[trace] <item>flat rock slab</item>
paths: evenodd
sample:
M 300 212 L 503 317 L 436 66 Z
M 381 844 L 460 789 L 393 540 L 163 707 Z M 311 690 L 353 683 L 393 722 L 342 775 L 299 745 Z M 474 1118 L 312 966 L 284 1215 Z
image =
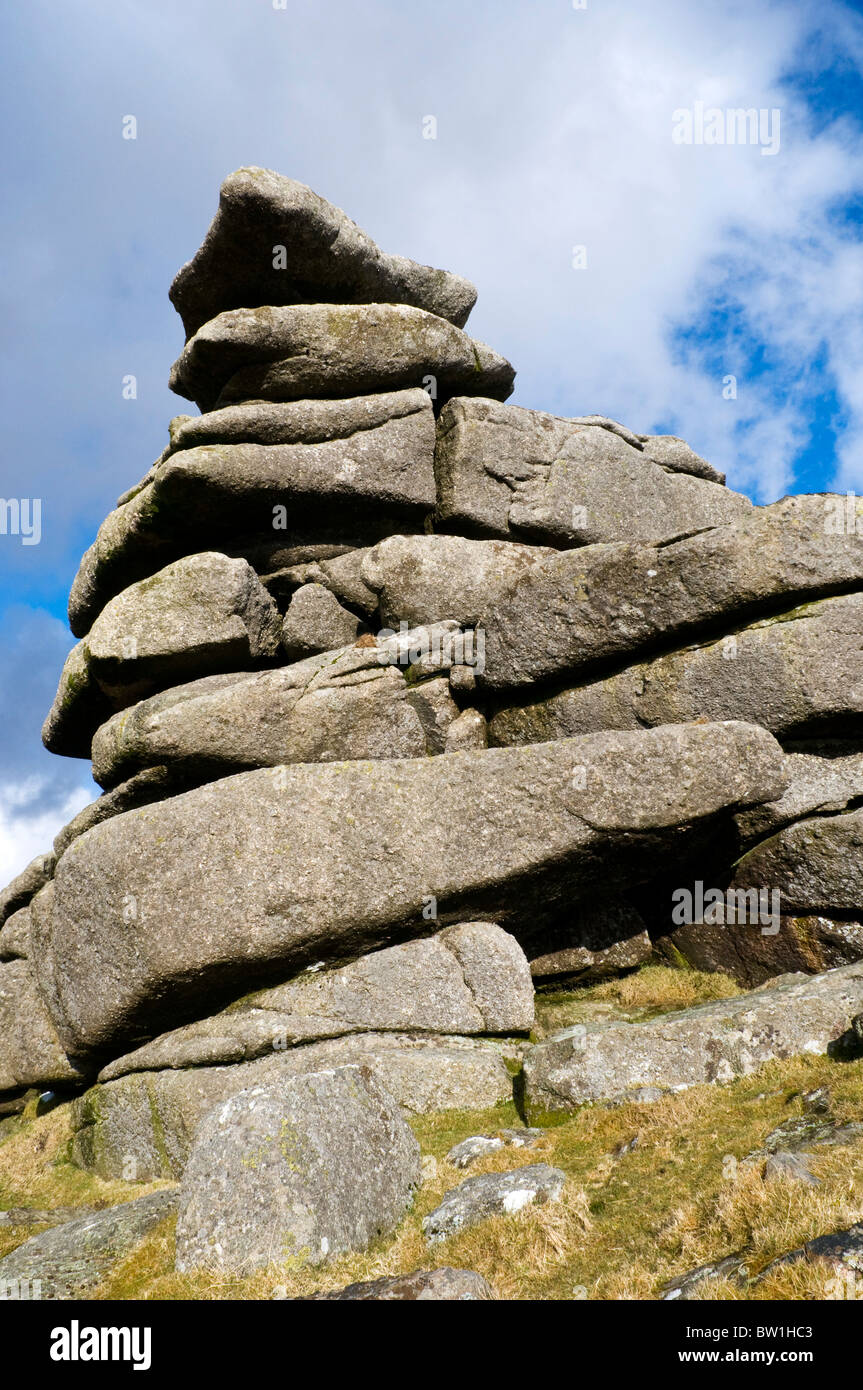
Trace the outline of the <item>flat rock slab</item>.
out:
M 414 626 L 450 619 L 473 625 L 490 600 L 527 571 L 555 553 L 548 548 L 509 541 L 468 539 L 460 536 L 430 535 L 426 536 L 392 536 L 369 550 L 361 564 L 362 581 L 377 595 L 382 622 L 397 628 L 402 621 Z
M 169 294 L 189 336 L 220 311 L 244 306 L 289 304 L 300 302 L 381 302 L 413 304 L 463 327 L 476 299 L 476 288 L 460 276 L 384 252 L 343 211 L 300 182 L 254 165 L 236 170 L 222 184 L 217 213 L 196 256 L 177 273 Z
M 652 876 L 662 852 L 674 856 L 676 828 L 782 794 L 782 752 L 769 734 L 753 725 L 677 725 L 637 734 L 613 733 L 525 748 L 477 750 L 428 758 L 293 766 L 243 773 L 106 821 L 73 842 L 58 864 L 51 891 L 34 898 L 32 935 L 39 984 L 67 1050 L 118 1054 L 142 1036 L 178 1026 L 253 988 L 277 982 L 318 961 L 341 961 L 427 931 L 432 908 L 440 928 L 471 917 L 494 920 L 512 932 L 534 925 L 560 901 L 584 894 L 605 859 L 619 878 Z
M 743 1252 L 737 1252 L 693 1269 L 662 1286 L 660 1293 L 662 1301 L 688 1301 L 698 1297 L 698 1291 L 705 1282 L 729 1278 L 743 1287 L 749 1282 L 749 1271 L 747 1257 Z
M 442 529 L 513 539 L 526 538 L 559 548 L 613 541 L 660 542 L 740 518 L 753 509 L 749 499 L 720 485 L 721 477 L 679 440 L 647 441 L 600 417 L 567 419 L 490 400 L 457 398 L 447 403 L 440 416 L 436 454 L 438 489 L 437 518 Z M 688 469 L 680 472 L 672 463 L 688 462 Z
M 380 638 L 360 646 L 353 644 L 272 670 L 211 677 L 174 687 L 115 715 L 98 729 L 92 741 L 93 776 L 103 786 L 111 789 L 146 770 L 166 766 L 176 780 L 184 774 L 191 785 L 255 767 L 361 759 L 421 757 L 445 752 L 448 729 L 460 715 L 446 680 L 445 637 L 456 628 L 454 624 L 437 634 L 442 646 L 441 676 L 416 681 L 408 663 L 398 661 L 399 644 Z M 435 632 L 413 630 L 417 647 L 433 646 Z
M 786 827 L 748 852 L 739 862 L 731 885 L 733 889 L 769 888 L 780 892 L 783 912 L 811 914 L 863 914 L 863 808 L 840 814 L 809 818 Z
M 408 1274 L 352 1284 L 340 1290 L 315 1293 L 302 1301 L 490 1301 L 496 1298 L 495 1292 L 482 1276 L 473 1271 L 445 1267 L 429 1271 L 418 1271 Z
M 39 1282 L 41 1299 L 72 1299 L 99 1284 L 114 1264 L 125 1256 L 155 1227 L 173 1213 L 177 1206 L 177 1191 L 158 1191 L 118 1206 L 85 1216 L 30 1238 L 0 1261 L 0 1289 L 14 1281 Z
M 275 1264 L 315 1264 L 344 1251 L 365 1249 L 375 1237 L 390 1233 L 405 1213 L 420 1179 L 420 1148 L 393 1098 L 367 1068 L 345 1067 L 330 1071 L 305 1074 L 278 1085 L 240 1092 L 215 1110 L 201 1125 L 183 1178 L 178 1219 L 176 1268 L 182 1273 L 199 1267 L 246 1273 Z
M 107 517 L 81 563 L 70 593 L 69 618 L 73 633 L 84 637 L 107 601 L 123 589 L 183 555 L 220 546 L 254 557 L 256 547 L 303 549 L 308 559 L 323 543 L 330 554 L 355 546 L 369 546 L 390 533 L 421 527 L 435 500 L 433 461 L 435 425 L 429 394 L 420 388 L 349 399 L 295 402 L 293 418 L 286 422 L 281 443 L 216 442 L 175 451 L 158 466 L 149 483 Z
M 205 552 L 173 562 L 151 578 L 136 583 L 110 601 L 97 618 L 89 634 L 73 650 L 64 667 L 55 701 L 43 727 L 43 740 L 48 750 L 73 756 L 89 756 L 92 735 L 105 718 L 105 705 L 116 711 L 160 689 L 200 676 L 245 669 L 272 659 L 279 650 L 282 623 L 276 606 L 247 561 L 212 552 Z
M 357 306 L 325 304 L 279 307 L 242 308 L 224 312 L 202 326 L 189 341 L 170 373 L 170 389 L 196 402 L 202 411 L 250 400 L 281 401 L 323 397 L 353 397 L 370 392 L 422 388 L 431 380 L 440 400 L 456 394 L 473 394 L 505 399 L 512 393 L 515 371 L 506 360 L 447 321 L 418 308 L 382 302 Z
M 74 1161 L 104 1177 L 143 1181 L 181 1176 L 200 1123 L 212 1109 L 240 1090 L 261 1085 L 283 1084 L 286 1079 L 308 1071 L 351 1065 L 368 1066 L 405 1111 L 418 1114 L 449 1110 L 485 1110 L 512 1099 L 513 1085 L 509 1068 L 519 1065 L 518 1048 L 467 1037 L 387 1033 L 358 1033 L 285 1048 L 283 1033 L 269 1032 L 267 1052 L 247 1061 L 244 1040 L 230 1037 L 214 1040 L 213 1055 L 233 1058 L 233 1064 L 192 1065 L 187 1068 L 131 1073 L 92 1088 L 74 1103 Z
M 569 675 L 606 674 L 643 654 L 715 632 L 728 632 L 731 622 L 750 621 L 814 598 L 863 587 L 863 533 L 832 535 L 824 527 L 831 498 L 819 495 L 786 498 L 767 507 L 754 508 L 738 520 L 662 546 L 603 544 L 565 551 L 530 568 L 490 603 L 479 621 L 485 633 L 485 670 L 477 679 L 492 688 L 520 687 Z
M 533 988 L 526 959 L 517 941 L 493 923 L 462 923 L 431 937 L 384 949 L 334 971 L 313 971 L 288 984 L 248 995 L 221 1013 L 158 1038 L 104 1068 L 98 1078 L 105 1082 L 131 1072 L 245 1061 L 312 1041 L 360 1031 L 468 1035 L 488 1033 L 513 1034 L 529 1032 L 534 1020 Z
M 800 1055 L 826 1055 L 863 1006 L 863 965 L 854 964 L 813 977 L 791 977 L 748 994 L 665 1015 L 646 1022 L 591 1022 L 568 1029 L 531 1048 L 525 1063 L 526 1108 L 532 1121 L 559 1111 L 571 1111 L 586 1103 L 626 1099 L 639 1088 L 652 1086 L 676 1090 L 699 1084 L 723 1082 L 751 1073 L 768 1060 Z
M 559 1200 L 566 1178 L 562 1171 L 544 1164 L 536 1164 L 501 1173 L 487 1174 L 468 1179 L 446 1195 L 440 1205 L 423 1220 L 422 1227 L 429 1243 L 435 1243 L 492 1216 L 515 1213 L 529 1205 Z
M 781 739 L 840 736 L 847 739 L 863 726 L 863 593 L 820 600 L 736 631 L 718 639 L 631 666 L 616 675 L 561 692 L 539 702 L 503 709 L 490 722 L 490 741 L 503 746 L 569 736 L 611 728 L 634 729 L 697 719 L 738 719 L 761 724 Z
M 849 803 L 863 797 L 863 755 L 851 741 L 831 740 L 820 742 L 806 742 L 806 751 L 789 753 L 786 758 L 786 767 L 789 783 L 785 793 L 778 800 L 737 815 L 735 821 L 743 846 L 749 846 L 774 834 L 785 826 L 818 812 L 835 812 L 848 809 Z

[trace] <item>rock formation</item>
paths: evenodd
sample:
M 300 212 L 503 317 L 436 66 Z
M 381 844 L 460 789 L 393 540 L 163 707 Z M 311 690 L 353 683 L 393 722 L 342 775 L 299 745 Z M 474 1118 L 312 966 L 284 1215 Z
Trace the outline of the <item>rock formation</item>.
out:
M 363 1243 L 398 1220 L 418 1175 L 402 1112 L 490 1106 L 508 1097 L 525 1062 L 528 1114 L 545 1114 L 632 1091 L 727 1079 L 775 1056 L 831 1048 L 863 1009 L 863 750 L 863 539 L 861 523 L 836 531 L 834 499 L 805 495 L 757 508 L 679 438 L 639 434 L 598 414 L 565 419 L 504 403 L 514 387 L 511 365 L 464 330 L 476 293 L 463 278 L 384 253 L 339 210 L 296 182 L 253 167 L 230 176 L 206 241 L 171 287 L 188 336 L 170 384 L 203 411 L 172 420 L 166 450 L 105 520 L 74 581 L 68 614 L 76 638 L 43 731 L 49 750 L 91 760 L 103 795 L 0 895 L 0 1103 L 12 1109 L 33 1086 L 76 1097 L 75 1159 L 106 1176 L 145 1180 L 199 1173 L 181 1201 L 181 1258 L 192 1268 L 215 1241 L 230 1268 L 260 1267 L 273 1252 L 255 1236 L 228 1251 L 233 1209 L 245 1211 L 243 1155 L 269 1114 L 317 1155 L 301 1173 L 257 1187 L 262 1229 L 294 1201 L 292 1239 L 313 1258 Z M 790 970 L 816 973 L 663 1025 L 602 1023 L 530 1046 L 534 988 L 626 972 L 653 954 L 728 971 L 751 987 Z M 333 1212 L 298 1219 L 328 1162 L 356 1162 L 380 1190 L 377 1207 L 334 1198 Z M 483 1185 L 481 1209 L 510 1210 L 529 1188 L 516 1181 Z M 461 1223 L 469 1186 L 430 1222 L 435 1237 Z M 535 1169 L 532 1193 L 556 1198 L 562 1177 Z M 353 1105 L 359 1112 L 350 1145 L 332 1115 Z M 381 1175 L 380 1145 L 402 1156 Z

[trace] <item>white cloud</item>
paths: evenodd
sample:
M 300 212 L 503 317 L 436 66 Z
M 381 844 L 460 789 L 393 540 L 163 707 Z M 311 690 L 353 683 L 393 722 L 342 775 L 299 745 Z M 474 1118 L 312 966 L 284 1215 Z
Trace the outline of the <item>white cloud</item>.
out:
M 41 788 L 31 782 L 21 787 L 0 789 L 0 888 L 8 883 L 36 856 L 50 851 L 54 836 L 66 824 L 92 799 L 91 791 L 84 787 L 73 790 L 60 807 L 50 811 L 27 809 L 39 794 Z

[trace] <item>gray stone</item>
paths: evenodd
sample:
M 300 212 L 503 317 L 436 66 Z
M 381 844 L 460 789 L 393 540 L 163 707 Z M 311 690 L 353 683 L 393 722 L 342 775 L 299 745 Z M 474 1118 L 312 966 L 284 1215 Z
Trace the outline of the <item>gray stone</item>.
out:
M 642 1022 L 595 1021 L 564 1031 L 532 1048 L 525 1062 L 526 1112 L 532 1120 L 554 1111 L 571 1111 L 586 1103 L 618 1099 L 635 1087 L 654 1086 L 684 1089 L 692 1085 L 729 1081 L 750 1074 L 766 1061 L 793 1056 L 826 1055 L 863 1002 L 863 965 L 850 965 L 815 977 L 793 976 L 750 993 Z
M 0 1211 L 0 1227 L 27 1227 L 32 1226 L 57 1227 L 79 1219 L 88 1218 L 96 1215 L 100 1208 L 66 1206 L 47 1209 L 25 1207 L 11 1208 Z
M 426 536 L 392 536 L 370 549 L 362 564 L 362 580 L 378 596 L 382 622 L 397 628 L 401 621 L 412 626 L 450 619 L 469 625 L 474 623 L 486 604 L 526 571 L 555 554 L 547 548 L 497 540 L 472 540 L 457 536 L 430 535 Z
M 763 1176 L 765 1181 L 787 1181 L 798 1182 L 811 1187 L 820 1186 L 820 1181 L 811 1171 L 807 1160 L 812 1156 L 801 1152 L 790 1152 L 779 1150 L 768 1155 L 765 1162 Z
M 635 968 L 648 960 L 652 953 L 652 944 L 642 917 L 628 904 L 613 898 L 607 901 L 579 905 L 567 922 L 544 934 L 540 942 L 529 942 L 528 952 L 532 977 L 537 984 L 556 987 L 564 984 L 601 980 Z
M 444 1267 L 430 1271 L 420 1271 L 353 1284 L 341 1290 L 322 1292 L 308 1296 L 307 1301 L 490 1301 L 496 1298 L 494 1291 L 482 1276 L 472 1271 Z
M 27 905 L 35 894 L 51 879 L 54 870 L 55 858 L 54 854 L 46 853 L 33 859 L 22 872 L 0 892 L 0 928 L 11 915 Z
M 863 922 L 846 921 L 815 915 L 794 916 L 780 913 L 777 931 L 764 931 L 753 921 L 747 908 L 746 915 L 751 920 L 707 922 L 702 921 L 681 925 L 656 941 L 657 951 L 678 966 L 682 961 L 697 970 L 727 974 L 745 988 L 757 987 L 774 977 L 791 972 L 817 973 L 863 959 Z
M 530 1205 L 559 1200 L 566 1178 L 562 1171 L 544 1164 L 537 1164 L 502 1173 L 487 1174 L 468 1179 L 446 1195 L 440 1205 L 423 1220 L 422 1227 L 428 1241 L 435 1243 L 492 1216 L 514 1213 Z
M 618 883 L 653 877 L 664 857 L 677 858 L 680 838 L 693 822 L 782 794 L 782 752 L 769 734 L 754 725 L 678 725 L 637 734 L 613 733 L 521 749 L 491 749 L 415 759 L 292 766 L 243 773 L 108 820 L 74 841 L 59 862 L 49 900 L 45 888 L 34 902 L 34 953 L 41 989 L 68 1049 L 114 1049 L 201 1015 L 218 994 L 233 998 L 255 984 L 273 983 L 317 960 L 346 959 L 426 930 L 432 905 L 439 927 L 485 915 L 517 935 L 586 890 L 612 863 Z
M 693 451 L 687 443 L 678 437 L 669 435 L 642 435 L 640 439 L 642 450 L 648 458 L 673 472 L 687 473 L 721 485 L 725 484 L 725 475 Z
M 455 1145 L 446 1155 L 447 1161 L 457 1168 L 466 1168 L 475 1161 L 506 1146 L 510 1147 L 527 1148 L 534 1147 L 543 1136 L 545 1131 L 535 1128 L 518 1130 L 504 1129 L 492 1136 L 472 1136 Z
M 511 707 L 496 714 L 489 727 L 492 744 L 504 745 L 567 737 L 610 728 L 633 729 L 696 719 L 736 719 L 762 724 L 781 739 L 836 734 L 849 737 L 856 726 L 863 729 L 863 593 L 820 600 L 714 640 L 631 666 L 618 674 L 564 691 L 538 703 Z
M 177 1205 L 177 1193 L 173 1191 L 157 1191 L 123 1204 L 90 1214 L 32 1237 L 0 1260 L 0 1288 L 16 1281 L 40 1281 L 40 1298 L 53 1300 L 73 1299 L 97 1286 L 110 1271 L 111 1267 L 136 1247 L 154 1228 L 171 1215 Z
M 436 452 L 439 522 L 444 529 L 469 529 L 477 534 L 516 539 L 523 535 L 548 545 L 567 547 L 612 541 L 659 542 L 745 517 L 752 509 L 750 500 L 719 485 L 720 476 L 679 441 L 652 442 L 653 453 L 635 436 L 598 417 L 570 420 L 489 400 L 454 399 L 441 411 Z M 687 469 L 672 468 L 667 461 L 673 457 L 689 462 Z
M 767 889 L 781 893 L 782 913 L 837 915 L 852 914 L 858 918 L 863 912 L 863 808 L 845 813 L 806 819 L 786 827 L 748 852 L 738 863 L 731 884 L 733 890 Z
M 250 994 L 221 1013 L 163 1035 L 103 1068 L 99 1081 L 108 1081 L 133 1071 L 208 1065 L 255 1058 L 323 1038 L 365 1030 L 420 1034 L 527 1033 L 534 1022 L 533 992 L 526 958 L 515 940 L 492 923 L 467 923 L 445 930 L 436 937 L 409 942 L 371 954 L 334 971 L 311 972 L 287 984 Z
M 282 628 L 282 645 L 290 660 L 295 661 L 310 655 L 329 651 L 354 642 L 359 634 L 361 623 L 355 615 L 344 608 L 329 589 L 317 583 L 307 583 L 298 588 L 291 599 Z
M 737 1252 L 710 1263 L 705 1264 L 687 1272 L 662 1286 L 660 1291 L 661 1301 L 687 1301 L 700 1296 L 697 1291 L 705 1282 L 728 1278 L 742 1287 L 749 1283 L 749 1269 L 745 1252 Z
M 169 293 L 189 336 L 221 310 L 245 306 L 325 301 L 354 303 L 381 302 L 413 304 L 463 327 L 476 299 L 476 288 L 460 276 L 381 251 L 374 241 L 340 210 L 305 185 L 268 169 L 252 166 L 236 170 L 222 184 L 218 211 L 196 256 L 179 271 Z
M 139 771 L 85 807 L 59 832 L 54 841 L 54 850 L 58 859 L 73 841 L 92 827 L 124 812 L 157 802 L 188 788 L 190 784 L 181 767 L 158 765 Z
M 446 730 L 445 752 L 453 752 L 486 748 L 488 744 L 488 735 L 486 719 L 480 711 L 470 708 L 462 711 Z M 451 671 L 450 686 L 457 689 L 457 683 L 454 687 Z M 457 667 L 452 669 L 462 671 L 469 668 Z
M 459 714 L 444 677 L 408 681 L 410 667 L 395 660 L 399 644 L 380 637 L 377 642 L 353 645 L 274 670 L 210 677 L 168 690 L 115 715 L 96 732 L 92 742 L 93 776 L 101 785 L 112 786 L 139 773 L 142 768 L 168 766 L 174 780 L 182 773 L 196 783 L 252 767 L 358 759 L 417 757 L 444 752 L 448 731 Z M 427 634 L 414 632 L 411 639 L 423 643 Z
M 530 568 L 499 597 L 493 599 L 479 621 L 485 633 L 485 668 L 478 681 L 499 688 L 529 685 L 540 680 L 592 672 L 640 656 L 700 634 L 721 623 L 727 633 L 730 619 L 750 622 L 781 603 L 786 612 L 795 603 L 836 592 L 839 588 L 863 587 L 863 533 L 836 535 L 826 531 L 828 496 L 788 497 L 765 508 L 755 508 L 741 519 L 662 546 L 607 544 L 566 551 Z
M 103 700 L 92 693 L 94 684 L 115 711 L 159 689 L 199 676 L 247 668 L 272 658 L 279 648 L 281 624 L 277 608 L 246 561 L 234 560 L 212 551 L 180 559 L 153 576 L 130 587 L 108 603 L 77 650 L 87 679 L 78 681 L 78 664 L 65 666 L 58 692 L 43 729 L 43 740 L 49 751 L 60 752 L 93 734 L 106 717 Z
M 358 1033 L 284 1049 L 284 1034 L 271 1029 L 267 1053 L 248 1061 L 243 1058 L 258 1049 L 261 1041 L 236 1027 L 233 1036 L 212 1039 L 211 1053 L 223 1059 L 220 1065 L 201 1065 L 204 1051 L 198 1038 L 194 1053 L 198 1064 L 149 1072 L 132 1072 L 90 1089 L 73 1105 L 73 1161 L 105 1178 L 146 1181 L 161 1177 L 177 1177 L 183 1172 L 197 1129 L 206 1114 L 239 1090 L 260 1085 L 282 1084 L 285 1079 L 310 1071 L 355 1064 L 369 1067 L 406 1112 L 420 1114 L 450 1110 L 487 1110 L 512 1099 L 512 1079 L 507 1065 L 518 1066 L 517 1049 L 475 1038 L 391 1033 Z M 175 1050 L 174 1061 L 179 1064 L 183 1056 Z
M 348 1067 L 308 1074 L 278 1084 L 236 1094 L 206 1118 L 197 1135 L 182 1182 L 176 1241 L 176 1268 L 183 1273 L 200 1267 L 246 1274 L 274 1263 L 315 1264 L 344 1251 L 365 1249 L 377 1237 L 390 1233 L 401 1219 L 420 1180 L 420 1149 L 394 1100 L 368 1068 Z
M 171 370 L 170 389 L 196 402 L 202 412 L 248 400 L 289 401 L 304 398 L 354 396 L 374 392 L 421 388 L 432 377 L 438 400 L 457 394 L 485 395 L 503 400 L 512 393 L 515 371 L 506 360 L 447 321 L 416 307 L 381 302 L 355 306 L 326 304 L 241 308 L 221 313 L 197 330 Z
M 35 983 L 30 960 L 17 957 L 0 964 L 0 1091 L 80 1080 L 80 1069 L 67 1057 Z
M 790 782 L 786 791 L 778 800 L 742 813 L 734 819 L 742 842 L 750 845 L 775 833 L 790 823 L 816 813 L 841 811 L 849 807 L 849 803 L 863 797 L 863 755 L 852 744 L 835 741 L 812 743 L 810 751 L 790 752 L 786 759 L 786 771 Z
M 74 634 L 84 636 L 109 598 L 183 554 L 219 546 L 246 555 L 261 572 L 369 544 L 392 532 L 420 526 L 435 502 L 433 459 L 435 430 L 431 399 L 423 389 L 355 399 L 296 403 L 295 440 L 273 445 L 254 443 L 213 444 L 175 452 L 160 465 L 151 482 L 127 504 L 109 515 L 83 559 L 70 593 L 69 618 Z M 280 561 L 273 560 L 280 548 L 289 553 Z
M 15 959 L 27 959 L 30 951 L 30 911 L 28 906 L 17 910 L 8 918 L 0 931 L 0 962 Z

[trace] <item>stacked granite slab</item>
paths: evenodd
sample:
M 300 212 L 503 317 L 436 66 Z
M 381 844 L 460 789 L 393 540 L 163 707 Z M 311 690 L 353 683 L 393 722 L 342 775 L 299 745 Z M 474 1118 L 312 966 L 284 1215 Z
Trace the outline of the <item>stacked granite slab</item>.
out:
M 847 861 L 863 779 L 858 751 L 863 540 L 825 527 L 826 499 L 807 496 L 756 509 L 679 438 L 636 434 L 602 415 L 566 419 L 505 404 L 515 376 L 507 361 L 463 331 L 476 293 L 462 278 L 384 253 L 345 215 L 303 186 L 265 170 L 243 169 L 226 180 L 214 224 L 170 292 L 188 333 L 171 384 L 203 412 L 172 420 L 166 450 L 105 521 L 73 584 L 69 618 L 76 637 L 43 737 L 52 751 L 88 759 L 104 792 L 0 898 L 0 1103 L 12 1104 L 32 1085 L 78 1090 L 76 1156 L 105 1174 L 143 1178 L 180 1173 L 203 1115 L 238 1090 L 317 1068 L 367 1063 L 408 1111 L 492 1105 L 511 1095 L 533 1019 L 533 983 L 573 982 L 632 968 L 658 948 L 677 957 L 719 952 L 707 921 L 673 928 L 670 894 L 691 881 L 786 888 L 792 914 L 820 913 L 804 969 L 858 958 L 861 891 Z M 778 973 L 779 948 L 760 947 L 765 974 Z

